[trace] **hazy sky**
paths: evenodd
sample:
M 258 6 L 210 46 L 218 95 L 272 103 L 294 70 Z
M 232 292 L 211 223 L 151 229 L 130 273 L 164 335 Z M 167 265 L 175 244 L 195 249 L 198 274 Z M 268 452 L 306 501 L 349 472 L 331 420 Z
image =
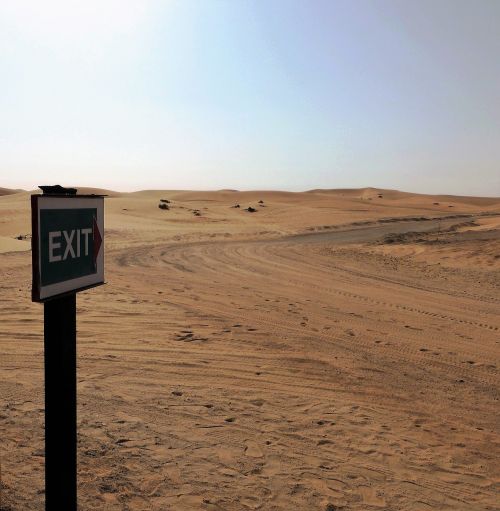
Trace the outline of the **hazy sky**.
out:
M 244 0 L 115 0 L 0 0 L 0 186 L 32 188 L 39 184 L 89 185 L 124 190 L 155 188 L 216 189 L 220 188 L 305 190 L 312 188 L 377 186 L 424 192 L 488 195 L 500 195 L 500 0 L 348 0 L 344 1 Z

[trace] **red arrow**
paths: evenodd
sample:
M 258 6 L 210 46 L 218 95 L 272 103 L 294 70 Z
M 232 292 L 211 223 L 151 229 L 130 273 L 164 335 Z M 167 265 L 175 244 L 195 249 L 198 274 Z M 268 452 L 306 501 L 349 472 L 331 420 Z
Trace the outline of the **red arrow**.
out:
M 98 228 L 96 217 L 94 215 L 93 220 L 93 256 L 94 268 L 97 268 L 97 259 L 102 243 L 102 239 L 101 234 Z

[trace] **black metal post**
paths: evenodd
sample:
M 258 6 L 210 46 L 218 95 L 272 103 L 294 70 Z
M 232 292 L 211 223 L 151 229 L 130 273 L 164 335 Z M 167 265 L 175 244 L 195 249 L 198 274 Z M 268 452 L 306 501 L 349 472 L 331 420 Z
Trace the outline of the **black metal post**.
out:
M 44 302 L 44 352 L 45 374 L 45 473 L 46 511 L 77 511 L 77 447 L 76 352 L 76 293 Z

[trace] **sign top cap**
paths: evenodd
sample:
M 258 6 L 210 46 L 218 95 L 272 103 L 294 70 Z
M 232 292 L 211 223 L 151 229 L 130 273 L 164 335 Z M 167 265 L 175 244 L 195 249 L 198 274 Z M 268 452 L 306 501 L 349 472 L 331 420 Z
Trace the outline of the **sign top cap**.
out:
M 39 188 L 47 195 L 76 195 L 77 193 L 77 189 L 75 188 L 67 188 L 63 187 L 60 185 L 40 185 Z

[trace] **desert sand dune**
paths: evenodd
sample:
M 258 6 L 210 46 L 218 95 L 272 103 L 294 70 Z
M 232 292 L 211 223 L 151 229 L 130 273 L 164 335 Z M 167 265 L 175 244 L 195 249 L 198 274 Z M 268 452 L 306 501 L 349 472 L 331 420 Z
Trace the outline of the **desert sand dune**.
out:
M 0 196 L 6 195 L 10 195 L 23 192 L 23 190 L 18 189 L 14 189 L 4 188 L 0 187 Z
M 106 189 L 91 187 L 77 187 L 79 195 L 80 194 L 85 194 L 104 195 L 108 197 L 121 197 L 123 193 L 115 191 Z
M 498 507 L 499 423 L 498 419 L 500 307 L 500 199 L 437 197 L 374 189 L 300 192 L 239 192 L 149 191 L 117 194 L 106 200 L 106 285 L 78 296 L 79 497 L 81 510 L 312 510 L 492 510 Z M 3 505 L 12 510 L 43 510 L 43 307 L 30 303 L 30 251 L 14 252 L 7 248 L 0 256 L 2 272 L 0 322 L 0 392 L 3 404 L 0 417 Z M 6 239 L 30 232 L 29 193 L 0 197 L 0 235 Z M 170 200 L 171 210 L 158 209 L 160 199 Z

